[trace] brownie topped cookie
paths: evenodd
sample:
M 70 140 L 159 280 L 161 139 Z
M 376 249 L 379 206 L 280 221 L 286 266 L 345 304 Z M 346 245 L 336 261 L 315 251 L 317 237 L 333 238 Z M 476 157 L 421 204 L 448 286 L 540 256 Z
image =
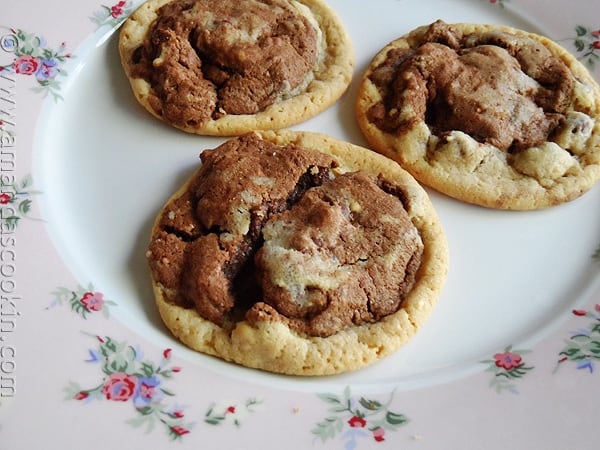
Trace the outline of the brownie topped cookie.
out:
M 335 102 L 347 88 L 353 72 L 353 53 L 349 39 L 340 21 L 323 0 L 223 0 L 218 2 L 207 0 L 150 0 L 139 8 L 123 25 L 119 43 L 122 64 L 138 101 L 155 116 L 184 131 L 209 135 L 234 135 L 257 129 L 274 129 L 297 123 L 315 115 Z
M 168 202 L 157 217 L 147 254 L 159 310 L 168 328 L 187 346 L 243 365 L 286 374 L 320 375 L 358 369 L 392 352 L 414 334 L 435 303 L 447 272 L 447 249 L 440 223 L 424 191 L 409 174 L 387 159 L 368 150 L 316 134 L 287 132 L 247 134 L 201 153 L 202 166 Z
M 600 177 L 600 88 L 582 65 L 562 47 L 544 37 L 507 27 L 487 25 L 451 24 L 438 21 L 428 26 L 421 27 L 387 45 L 372 60 L 359 88 L 356 109 L 358 123 L 372 147 L 396 160 L 421 182 L 458 199 L 484 206 L 503 209 L 533 209 L 546 207 L 572 200 L 588 190 Z

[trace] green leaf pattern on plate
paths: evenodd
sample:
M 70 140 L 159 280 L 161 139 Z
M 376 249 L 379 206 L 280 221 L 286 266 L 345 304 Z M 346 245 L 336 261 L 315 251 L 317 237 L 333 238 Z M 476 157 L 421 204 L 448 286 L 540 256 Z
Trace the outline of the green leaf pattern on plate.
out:
M 383 442 L 386 438 L 386 432 L 393 432 L 409 421 L 408 416 L 389 410 L 393 397 L 393 392 L 384 404 L 379 401 L 362 397 L 355 399 L 351 394 L 350 387 L 346 388 L 341 396 L 329 393 L 318 394 L 319 398 L 330 406 L 328 410 L 331 414 L 316 424 L 311 432 L 323 442 L 333 439 L 340 434 L 346 449 L 355 448 L 359 438 L 369 438 L 377 442 Z

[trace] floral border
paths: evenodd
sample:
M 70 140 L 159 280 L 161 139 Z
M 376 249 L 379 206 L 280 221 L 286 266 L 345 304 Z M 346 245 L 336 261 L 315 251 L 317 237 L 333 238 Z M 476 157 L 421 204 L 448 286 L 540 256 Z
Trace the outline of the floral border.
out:
M 141 350 L 110 338 L 97 336 L 99 344 L 96 349 L 90 349 L 88 363 L 102 365 L 103 382 L 94 388 L 84 389 L 72 381 L 65 390 L 68 399 L 86 403 L 93 400 L 104 400 L 132 404 L 138 416 L 128 422 L 135 427 L 146 426 L 149 432 L 159 423 L 165 426 L 170 437 L 177 440 L 190 433 L 196 424 L 183 420 L 187 416 L 179 405 L 167 405 L 166 398 L 176 396 L 164 386 L 169 378 L 181 371 L 180 367 L 169 365 L 171 349 L 163 350 L 161 362 L 157 364 L 145 358 Z M 330 405 L 330 415 L 316 425 L 311 432 L 323 442 L 337 438 L 343 441 L 346 449 L 355 448 L 360 437 L 371 437 L 376 443 L 386 440 L 386 431 L 395 431 L 409 421 L 407 417 L 389 410 L 394 393 L 385 404 L 364 398 L 353 398 L 348 387 L 342 396 L 331 394 L 318 394 L 320 399 Z M 60 66 L 73 55 L 65 52 L 67 46 L 63 42 L 55 52 L 47 46 L 43 38 L 10 28 L 15 37 L 21 35 L 37 45 L 37 50 L 32 46 L 30 55 L 17 55 L 12 65 L 0 67 L 0 71 L 34 76 L 39 85 L 34 91 L 44 95 L 51 94 L 55 100 L 61 99 L 58 77 L 68 75 Z M 557 368 L 570 360 L 578 370 L 594 372 L 594 362 L 599 360 L 600 307 L 596 304 L 594 311 L 573 310 L 575 317 L 594 319 L 588 326 L 572 333 L 561 352 Z M 117 305 L 90 286 L 86 289 L 79 285 L 74 291 L 60 286 L 54 293 L 56 304 L 69 303 L 73 311 L 85 319 L 90 314 L 101 311 L 108 319 L 109 313 L 108 305 Z M 231 424 L 240 428 L 244 417 L 259 410 L 263 400 L 250 399 L 243 403 L 223 402 L 211 404 L 204 417 L 204 422 L 211 425 Z M 522 356 L 530 350 L 512 350 L 510 345 L 501 353 L 494 354 L 494 359 L 485 361 L 496 378 L 521 379 L 535 367 L 525 365 Z M 30 186 L 31 179 L 28 175 L 18 183 L 7 184 L 6 188 L 18 186 L 14 195 L 2 192 L 0 196 L 0 205 L 15 205 L 20 214 L 8 218 L 7 223 L 16 225 L 21 218 L 27 217 L 31 207 L 31 196 L 41 192 L 25 189 Z M 120 1 L 111 7 L 102 6 L 103 11 L 111 11 L 102 21 L 91 19 L 99 26 L 118 26 L 131 11 L 125 8 L 132 3 Z M 586 33 L 578 36 L 591 39 L 591 44 L 597 43 L 600 33 L 587 28 Z M 492 381 L 498 392 L 509 391 L 517 393 L 515 387 Z M 13 133 L 0 121 L 0 135 L 14 137 Z M 593 69 L 593 62 L 587 61 L 591 55 L 580 55 Z M 600 245 L 592 257 L 600 261 Z M 488 0 L 501 6 L 508 0 Z M 126 361 L 125 366 L 116 363 L 119 358 Z M 41 60 L 45 54 L 51 55 L 48 61 Z M 129 374 L 127 364 L 131 364 L 134 368 Z M 594 50 L 600 48 L 594 46 L 593 59 L 598 57 Z M 39 50 L 42 56 L 33 56 Z M 2 45 L 9 41 L 1 40 Z
M 493 359 L 481 361 L 481 363 L 488 365 L 486 372 L 492 372 L 494 376 L 490 379 L 489 386 L 495 389 L 497 393 L 501 393 L 507 391 L 515 394 L 519 393 L 515 383 L 516 381 L 521 379 L 535 367 L 527 365 L 523 359 L 523 355 L 532 352 L 529 350 L 514 350 L 510 344 L 505 348 L 503 352 L 494 354 Z
M 77 382 L 70 382 L 65 389 L 66 399 L 79 401 L 100 400 L 128 403 L 132 405 L 137 416 L 127 422 L 135 427 L 146 426 L 147 433 L 152 431 L 157 423 L 163 424 L 172 440 L 176 440 L 191 432 L 194 423 L 185 421 L 185 415 L 182 408 L 177 405 L 165 405 L 165 398 L 176 396 L 173 392 L 165 386 L 165 382 L 181 371 L 181 367 L 170 365 L 172 349 L 165 349 L 158 364 L 145 358 L 140 349 L 109 337 L 96 336 L 98 347 L 88 350 L 89 357 L 87 363 L 98 364 L 103 377 L 99 384 L 91 388 L 82 388 Z
M 18 182 L 14 175 L 5 174 L 0 177 L 0 227 L 4 230 L 15 230 L 20 220 L 24 218 L 36 220 L 29 215 L 32 205 L 32 196 L 42 193 L 31 188 L 33 181 L 32 177 L 28 175 L 23 176 Z
M 212 403 L 205 414 L 204 418 L 204 422 L 210 425 L 221 425 L 229 423 L 238 428 L 240 427 L 249 414 L 262 410 L 263 399 L 251 398 L 242 403 L 230 401 L 223 401 L 216 403 Z
M 590 374 L 594 372 L 596 365 L 600 360 L 600 304 L 595 304 L 593 310 L 577 309 L 572 311 L 573 315 L 580 318 L 592 319 L 586 327 L 580 328 L 572 332 L 569 338 L 565 340 L 563 348 L 559 353 L 559 358 L 556 370 L 567 362 L 573 363 L 578 370 L 588 370 Z
M 105 298 L 103 293 L 95 290 L 93 284 L 89 283 L 87 287 L 79 285 L 73 290 L 65 287 L 58 287 L 51 293 L 53 299 L 50 305 L 47 309 L 65 304 L 69 304 L 72 311 L 84 319 L 88 318 L 90 314 L 100 313 L 106 318 L 110 317 L 109 306 L 117 306 L 117 303 L 111 300 Z
M 37 87 L 32 88 L 34 92 L 41 93 L 44 97 L 50 94 L 55 101 L 63 99 L 60 93 L 60 82 L 58 78 L 68 76 L 62 65 L 67 61 L 75 56 L 71 53 L 66 51 L 66 43 L 62 42 L 56 50 L 48 46 L 46 40 L 41 36 L 27 32 L 21 29 L 0 27 L 0 30 L 7 30 L 5 34 L 0 37 L 0 49 L 5 52 L 14 54 L 13 61 L 6 65 L 0 66 L 0 73 L 14 74 L 33 77 L 37 83 Z
M 395 432 L 409 421 L 408 417 L 403 414 L 394 412 L 389 409 L 393 400 L 394 392 L 391 393 L 387 402 L 383 403 L 376 400 L 360 397 L 358 400 L 352 397 L 350 388 L 346 387 L 341 396 L 329 393 L 318 394 L 319 399 L 330 405 L 328 412 L 333 413 L 316 424 L 311 432 L 323 443 L 337 437 L 343 441 L 346 450 L 354 449 L 358 444 L 358 439 L 371 437 L 376 442 L 382 442 L 386 440 L 386 431 Z
M 100 9 L 94 12 L 90 19 L 93 22 L 97 25 L 97 29 L 105 26 L 112 27 L 118 27 L 134 10 L 133 2 L 130 0 L 121 0 L 110 6 L 100 5 Z
M 595 70 L 597 62 L 600 62 L 600 28 L 592 28 L 581 25 L 577 25 L 575 28 L 576 37 L 571 38 L 578 54 L 578 59 L 586 64 L 590 70 Z

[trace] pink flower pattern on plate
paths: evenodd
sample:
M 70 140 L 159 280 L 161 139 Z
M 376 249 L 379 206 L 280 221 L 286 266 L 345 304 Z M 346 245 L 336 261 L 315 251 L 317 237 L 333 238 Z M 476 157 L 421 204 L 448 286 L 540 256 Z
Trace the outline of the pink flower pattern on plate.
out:
M 592 27 L 581 25 L 577 25 L 575 28 L 575 32 L 576 36 L 572 39 L 576 51 L 578 55 L 578 59 L 588 66 L 589 69 L 594 70 L 600 59 L 600 27 L 596 26 Z
M 523 360 L 523 355 L 530 352 L 529 350 L 513 350 L 511 345 L 504 349 L 504 351 L 493 354 L 493 359 L 481 361 L 484 364 L 488 365 L 486 371 L 494 373 L 490 381 L 489 385 L 499 393 L 507 391 L 515 394 L 519 394 L 515 382 L 521 379 L 535 367 L 527 366 Z
M 127 401 L 132 398 L 136 390 L 138 383 L 136 377 L 122 372 L 116 372 L 109 375 L 107 380 L 105 381 L 101 391 L 107 400 L 116 401 Z M 81 395 L 83 391 L 81 391 L 76 395 Z
M 132 0 L 121 0 L 111 5 L 101 5 L 100 10 L 94 12 L 90 19 L 96 24 L 98 28 L 106 26 L 111 27 L 117 27 L 132 13 L 134 9 Z
M 347 387 L 341 396 L 334 394 L 319 394 L 319 398 L 330 405 L 328 411 L 332 414 L 316 424 L 312 431 L 323 443 L 333 438 L 339 433 L 344 440 L 345 449 L 356 448 L 359 439 L 366 438 L 373 439 L 376 443 L 385 441 L 386 431 L 396 431 L 410 420 L 405 415 L 394 412 L 389 409 L 393 399 L 392 393 L 386 403 L 363 397 L 357 400 L 352 397 L 350 389 Z
M 588 371 L 590 374 L 594 372 L 597 362 L 600 361 L 600 304 L 596 304 L 592 309 L 573 309 L 572 314 L 578 318 L 591 320 L 586 327 L 573 331 L 560 352 L 557 369 L 562 365 L 568 361 L 572 362 L 578 370 Z
M 66 304 L 70 305 L 72 311 L 84 319 L 88 319 L 91 314 L 100 313 L 107 319 L 110 315 L 110 306 L 116 306 L 116 302 L 106 299 L 103 293 L 95 290 L 91 283 L 86 287 L 79 285 L 73 290 L 65 287 L 58 287 L 52 292 L 53 300 L 48 308 Z
M 62 42 L 56 50 L 48 47 L 44 38 L 35 34 L 27 32 L 21 29 L 5 28 L 9 32 L 0 38 L 0 48 L 5 52 L 11 53 L 15 56 L 11 64 L 0 66 L 0 73 L 5 72 L 25 76 L 33 76 L 38 84 L 33 90 L 44 95 L 51 94 L 55 101 L 61 99 L 59 77 L 67 76 L 67 72 L 62 65 L 74 56 L 66 50 L 66 43 Z
M 104 301 L 104 295 L 100 292 L 86 292 L 80 300 L 80 301 L 88 311 L 101 311 L 105 302 Z
M 40 194 L 40 192 L 31 188 L 33 181 L 31 176 L 27 175 L 17 181 L 14 175 L 7 175 L 0 177 L 0 225 L 7 230 L 15 230 L 19 222 L 24 218 L 33 219 L 29 214 L 33 203 L 32 198 L 35 195 Z M 0 145 L 14 142 L 14 137 L 11 132 L 3 128 L 3 123 L 0 121 L 0 137 L 2 140 Z
M 496 366 L 505 370 L 509 371 L 518 367 L 521 363 L 522 359 L 520 355 L 506 351 L 502 353 L 496 353 L 494 356 Z
M 239 402 L 223 401 L 217 403 L 213 403 L 209 408 L 204 417 L 204 422 L 210 425 L 219 425 L 229 423 L 239 428 L 250 413 L 254 413 L 260 410 L 262 406 L 262 400 L 254 398 L 251 398 L 243 403 Z
M 178 366 L 170 367 L 171 349 L 165 349 L 158 364 L 144 358 L 142 352 L 137 348 L 109 337 L 96 336 L 98 347 L 88 350 L 89 358 L 86 362 L 99 365 L 100 370 L 104 377 L 99 384 L 91 388 L 82 388 L 77 382 L 70 382 L 65 389 L 67 398 L 78 401 L 105 400 L 115 402 L 131 403 L 137 416 L 128 422 L 136 428 L 145 425 L 150 429 L 158 422 L 165 427 L 170 438 L 176 440 L 189 433 L 194 424 L 185 420 L 185 414 L 180 406 L 167 406 L 164 398 L 176 396 L 165 385 L 167 380 L 171 379 L 175 373 L 179 373 L 182 369 Z

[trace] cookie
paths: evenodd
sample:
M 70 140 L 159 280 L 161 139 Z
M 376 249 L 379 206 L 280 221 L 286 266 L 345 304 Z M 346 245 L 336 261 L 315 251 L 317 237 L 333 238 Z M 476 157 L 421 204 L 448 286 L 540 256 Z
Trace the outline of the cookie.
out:
M 301 122 L 328 108 L 345 92 L 353 75 L 354 59 L 352 45 L 342 23 L 332 9 L 322 0 L 224 0 L 217 2 L 209 0 L 148 0 L 124 22 L 119 38 L 119 48 L 122 65 L 138 102 L 156 117 L 181 130 L 202 135 L 231 136 L 254 130 L 282 128 Z
M 420 27 L 386 45 L 372 60 L 362 78 L 356 102 L 356 117 L 362 132 L 373 149 L 395 160 L 422 183 L 461 201 L 497 209 L 528 210 L 548 207 L 573 200 L 589 190 L 600 177 L 600 88 L 582 64 L 563 48 L 546 37 L 504 26 L 467 24 L 448 24 L 438 21 L 430 25 Z
M 392 353 L 411 338 L 428 317 L 440 295 L 448 269 L 448 248 L 441 224 L 426 193 L 413 177 L 392 161 L 372 151 L 316 133 L 285 131 L 264 131 L 242 135 L 201 153 L 202 164 L 159 212 L 153 228 L 147 254 L 157 307 L 165 324 L 178 339 L 192 349 L 245 366 L 283 374 L 304 375 L 325 375 L 360 369 Z

